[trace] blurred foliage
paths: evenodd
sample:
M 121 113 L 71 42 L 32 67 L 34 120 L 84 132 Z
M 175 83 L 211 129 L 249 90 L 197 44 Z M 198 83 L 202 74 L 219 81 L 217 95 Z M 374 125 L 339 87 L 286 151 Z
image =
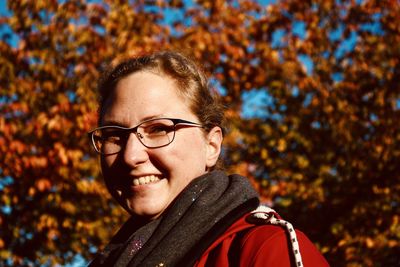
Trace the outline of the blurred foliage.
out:
M 50 266 L 69 263 L 78 255 L 90 260 L 97 249 L 102 248 L 126 218 L 126 214 L 110 198 L 102 182 L 97 157 L 90 148 L 86 132 L 96 125 L 96 81 L 104 66 L 122 58 L 160 49 L 176 49 L 187 52 L 203 64 L 212 84 L 223 96 L 231 128 L 225 139 L 224 155 L 228 171 L 247 175 L 262 195 L 264 201 L 272 205 L 285 217 L 310 236 L 333 266 L 396 266 L 400 261 L 399 195 L 400 191 L 400 4 L 398 0 L 366 1 L 317 0 L 313 1 L 280 1 L 266 5 L 253 1 L 198 0 L 194 2 L 177 0 L 103 1 L 12 0 L 7 3 L 10 14 L 0 18 L 0 265 L 35 265 Z M 249 109 L 244 110 L 246 95 L 264 96 Z

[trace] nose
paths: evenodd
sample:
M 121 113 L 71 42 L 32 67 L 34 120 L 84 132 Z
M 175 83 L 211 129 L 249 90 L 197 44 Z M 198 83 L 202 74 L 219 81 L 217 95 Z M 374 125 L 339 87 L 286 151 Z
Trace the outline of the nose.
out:
M 124 149 L 123 154 L 123 159 L 126 164 L 132 167 L 135 167 L 147 161 L 149 156 L 147 152 L 147 148 L 140 142 L 136 133 L 131 133 L 129 136 Z

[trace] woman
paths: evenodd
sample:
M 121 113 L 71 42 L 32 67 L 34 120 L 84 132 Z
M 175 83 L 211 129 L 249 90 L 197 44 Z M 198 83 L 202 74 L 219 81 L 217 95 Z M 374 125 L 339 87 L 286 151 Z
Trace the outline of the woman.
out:
M 99 127 L 89 133 L 96 151 L 100 153 L 102 170 L 106 185 L 112 196 L 131 214 L 131 218 L 125 223 L 106 248 L 91 262 L 90 266 L 288 266 L 302 266 L 301 258 L 297 248 L 299 244 L 303 261 L 306 266 L 327 266 L 326 262 L 313 245 L 301 232 L 297 232 L 298 244 L 296 236 L 292 233 L 295 244 L 289 245 L 284 227 L 271 225 L 270 222 L 281 223 L 269 210 L 251 214 L 259 205 L 258 196 L 246 178 L 236 175 L 227 176 L 221 171 L 215 170 L 221 150 L 224 130 L 223 109 L 209 90 L 206 77 L 194 63 L 179 53 L 171 52 L 161 52 L 125 61 L 104 75 L 99 87 L 100 91 Z

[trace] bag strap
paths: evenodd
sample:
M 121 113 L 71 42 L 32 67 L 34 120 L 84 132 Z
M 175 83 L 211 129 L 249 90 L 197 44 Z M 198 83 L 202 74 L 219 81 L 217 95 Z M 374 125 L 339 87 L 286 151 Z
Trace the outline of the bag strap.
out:
M 280 217 L 276 211 L 264 205 L 260 205 L 256 210 L 252 211 L 247 219 L 255 223 L 269 224 L 281 226 L 287 231 L 290 237 L 290 242 L 293 255 L 295 259 L 296 265 L 298 267 L 304 267 L 301 255 L 297 238 L 296 233 L 292 224 L 280 218 Z

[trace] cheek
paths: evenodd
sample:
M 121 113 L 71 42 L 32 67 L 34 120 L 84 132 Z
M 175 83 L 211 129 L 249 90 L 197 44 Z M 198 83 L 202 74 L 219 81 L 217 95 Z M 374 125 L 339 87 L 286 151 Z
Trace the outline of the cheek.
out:
M 103 170 L 105 170 L 111 168 L 114 164 L 116 160 L 116 155 L 110 155 L 106 156 L 102 156 L 101 159 L 101 166 Z
M 115 185 L 115 184 L 111 183 L 114 181 L 115 183 L 115 181 L 111 176 L 112 171 L 110 169 L 111 165 L 108 163 L 108 159 L 106 159 L 102 157 L 101 160 L 101 165 L 102 175 L 106 186 L 111 193 L 112 189 Z
M 178 164 L 183 168 L 189 171 L 202 170 L 206 168 L 202 165 L 205 165 L 205 148 L 205 141 L 203 137 L 198 133 L 194 132 L 189 134 L 178 136 L 174 147 L 170 150 L 171 160 L 174 161 L 170 164 L 174 164 L 179 169 Z
M 116 166 L 116 157 L 113 155 L 112 155 L 104 157 L 103 155 L 101 158 L 101 169 L 103 178 L 105 182 L 108 187 L 113 183 L 116 183 L 117 181 L 115 178 L 116 175 L 119 171 L 117 167 Z

